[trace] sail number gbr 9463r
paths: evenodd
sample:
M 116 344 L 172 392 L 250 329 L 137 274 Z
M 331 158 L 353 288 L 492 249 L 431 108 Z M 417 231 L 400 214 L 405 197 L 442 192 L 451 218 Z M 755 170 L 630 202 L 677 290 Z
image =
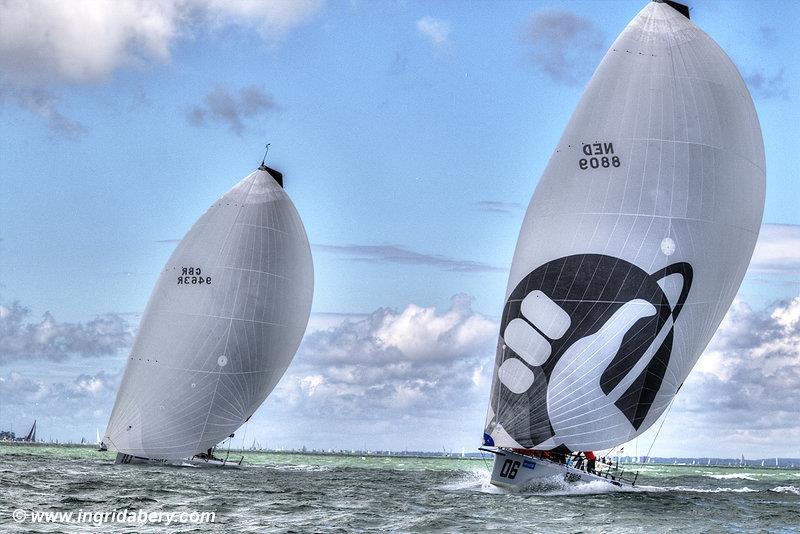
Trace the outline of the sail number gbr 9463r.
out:
M 579 158 L 578 165 L 581 170 L 615 167 L 620 167 L 621 163 L 620 158 L 614 154 L 613 142 L 596 142 L 582 145 L 582 153 L 588 157 Z
M 177 282 L 178 285 L 188 285 L 211 284 L 211 276 L 204 276 L 201 267 L 182 267 L 181 273 L 178 277 Z

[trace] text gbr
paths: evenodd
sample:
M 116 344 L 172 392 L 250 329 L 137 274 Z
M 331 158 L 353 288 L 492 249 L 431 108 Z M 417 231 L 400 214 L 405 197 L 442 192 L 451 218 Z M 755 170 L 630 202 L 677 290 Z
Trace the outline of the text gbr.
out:
M 211 276 L 202 276 L 202 269 L 199 267 L 182 267 L 182 271 L 177 281 L 177 285 L 188 284 L 211 284 Z

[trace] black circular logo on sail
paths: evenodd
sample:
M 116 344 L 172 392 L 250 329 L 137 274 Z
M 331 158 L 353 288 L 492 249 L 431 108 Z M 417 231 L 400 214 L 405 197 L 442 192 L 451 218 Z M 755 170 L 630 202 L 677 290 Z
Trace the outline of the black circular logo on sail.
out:
M 527 390 L 514 392 L 499 380 L 492 401 L 496 421 L 500 421 L 507 432 L 524 447 L 532 447 L 554 436 L 554 431 L 548 415 L 547 400 L 548 381 L 558 361 L 575 342 L 597 333 L 622 306 L 638 298 L 652 304 L 657 313 L 637 319 L 624 335 L 620 347 L 600 377 L 600 388 L 607 395 L 625 378 L 653 344 L 670 317 L 676 320 L 691 288 L 693 272 L 691 265 L 685 262 L 674 263 L 651 274 L 630 262 L 610 256 L 597 254 L 582 254 L 559 258 L 537 268 L 519 282 L 510 295 L 503 311 L 498 368 L 507 360 L 515 358 L 533 372 L 533 382 Z M 671 327 L 650 361 L 614 403 L 636 430 L 640 428 L 662 384 L 672 351 L 673 331 Z M 508 325 L 516 319 L 522 319 L 549 342 L 549 356 L 537 365 L 516 353 L 504 340 Z M 563 328 L 554 333 L 552 328 L 538 328 L 523 312 L 523 300 L 536 291 L 540 292 L 562 310 L 555 309 L 558 316 L 563 318 Z M 658 281 L 673 274 L 682 275 L 681 292 L 673 309 Z

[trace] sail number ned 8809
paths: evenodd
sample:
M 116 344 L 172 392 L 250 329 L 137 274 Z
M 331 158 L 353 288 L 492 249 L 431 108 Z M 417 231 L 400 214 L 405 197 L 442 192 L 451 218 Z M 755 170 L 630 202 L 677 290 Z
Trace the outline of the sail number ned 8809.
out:
M 614 154 L 613 142 L 596 142 L 591 144 L 587 143 L 582 145 L 582 151 L 586 158 L 579 158 L 578 165 L 581 170 L 616 167 L 620 167 L 621 163 L 620 158 Z

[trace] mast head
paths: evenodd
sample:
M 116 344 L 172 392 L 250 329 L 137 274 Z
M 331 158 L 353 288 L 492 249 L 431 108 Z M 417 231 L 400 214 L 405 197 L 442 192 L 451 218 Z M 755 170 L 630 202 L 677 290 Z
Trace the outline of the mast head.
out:
M 265 161 L 268 153 L 269 147 L 271 143 L 267 143 L 265 147 L 265 153 L 261 163 L 258 169 L 259 170 L 268 172 L 277 183 L 283 188 L 283 177 L 282 173 L 265 165 Z
M 668 5 L 683 15 L 688 19 L 690 19 L 690 14 L 688 5 L 683 4 L 670 0 L 652 0 L 655 2 L 664 3 Z
M 283 188 L 284 187 L 283 182 L 283 177 L 282 173 L 276 170 L 269 167 L 262 163 L 259 167 L 258 170 L 264 171 L 268 172 L 273 179 Z

